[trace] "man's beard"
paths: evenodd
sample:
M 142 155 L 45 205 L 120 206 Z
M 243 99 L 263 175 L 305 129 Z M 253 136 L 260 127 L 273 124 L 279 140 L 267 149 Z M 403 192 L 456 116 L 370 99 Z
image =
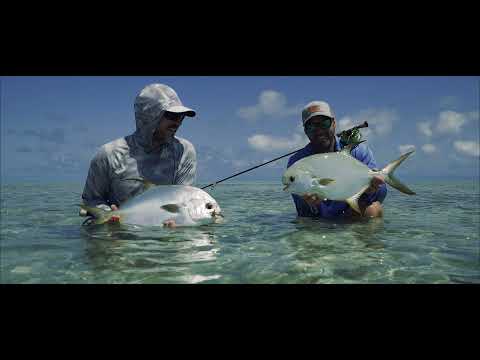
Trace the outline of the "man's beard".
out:
M 173 129 L 172 127 L 171 131 L 165 131 L 163 136 L 160 136 L 158 130 L 155 130 L 152 137 L 152 144 L 157 144 L 155 145 L 161 144 L 167 142 L 173 138 L 175 136 L 176 132 L 177 129 Z
M 317 139 L 316 143 L 318 148 L 321 149 L 326 150 L 330 150 L 332 143 L 333 138 L 329 135 L 325 135 L 327 136 Z
M 322 134 L 319 136 L 315 136 L 313 139 L 315 140 L 310 139 L 316 150 L 322 152 L 328 152 L 332 150 L 332 144 L 333 146 L 335 140 L 334 137 L 334 133 L 330 131 L 327 133 Z

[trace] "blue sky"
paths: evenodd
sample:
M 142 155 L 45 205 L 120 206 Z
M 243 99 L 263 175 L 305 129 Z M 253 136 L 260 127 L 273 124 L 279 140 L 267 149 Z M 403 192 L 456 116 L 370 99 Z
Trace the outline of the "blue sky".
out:
M 197 110 L 197 117 L 185 120 L 177 135 L 188 139 L 196 146 L 198 160 L 197 182 L 214 181 L 299 148 L 306 144 L 307 140 L 300 127 L 302 106 L 313 100 L 328 101 L 337 116 L 337 129 L 353 126 L 367 120 L 371 126 L 363 133 L 373 151 L 380 168 L 414 146 L 417 152 L 397 170 L 399 177 L 479 177 L 479 77 L 239 77 L 211 77 L 153 76 L 149 77 L 1 77 L 1 181 L 84 181 L 90 160 L 98 147 L 105 143 L 133 132 L 135 128 L 133 105 L 134 98 L 143 87 L 151 83 L 165 83 L 176 90 L 184 104 Z M 241 176 L 234 180 L 274 180 L 280 177 L 286 165 L 287 158 Z

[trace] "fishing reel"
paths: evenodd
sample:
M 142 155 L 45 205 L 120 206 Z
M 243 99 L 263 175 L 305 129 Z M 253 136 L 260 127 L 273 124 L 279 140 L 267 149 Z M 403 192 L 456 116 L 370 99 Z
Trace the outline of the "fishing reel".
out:
M 366 120 L 363 124 L 359 125 L 347 130 L 345 130 L 337 134 L 338 137 L 340 137 L 340 142 L 342 146 L 346 146 L 350 144 L 353 144 L 360 143 L 362 138 L 362 135 L 359 129 L 368 127 L 368 123 Z

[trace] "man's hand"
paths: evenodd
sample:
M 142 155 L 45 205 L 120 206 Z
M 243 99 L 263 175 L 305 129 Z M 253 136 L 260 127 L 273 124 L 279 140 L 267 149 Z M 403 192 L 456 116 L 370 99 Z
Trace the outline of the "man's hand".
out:
M 176 224 L 174 219 L 171 219 L 164 221 L 163 224 L 165 227 L 173 228 L 176 228 Z
M 371 180 L 369 188 L 367 188 L 365 192 L 368 194 L 374 193 L 374 192 L 378 191 L 380 186 L 383 184 L 385 184 L 385 182 L 383 178 L 379 176 L 374 176 Z
M 115 215 L 113 215 L 108 222 L 109 223 L 115 223 L 119 222 L 120 218 L 119 216 Z M 112 211 L 116 211 L 120 209 L 115 205 L 113 203 L 111 206 Z
M 321 203 L 323 199 L 320 199 L 318 195 L 316 194 L 308 193 L 304 195 L 303 194 L 302 199 L 306 202 L 311 206 L 317 206 Z

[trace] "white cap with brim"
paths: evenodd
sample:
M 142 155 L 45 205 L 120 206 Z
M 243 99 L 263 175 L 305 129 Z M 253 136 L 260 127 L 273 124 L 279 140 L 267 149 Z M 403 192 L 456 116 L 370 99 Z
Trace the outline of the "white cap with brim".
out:
M 334 114 L 330 107 L 328 103 L 323 101 L 312 101 L 303 108 L 302 113 L 302 118 L 303 124 L 304 124 L 310 119 L 315 116 L 319 116 L 320 115 L 329 117 L 333 119 L 335 118 Z
M 193 117 L 196 116 L 196 112 L 193 110 L 182 105 L 175 105 L 177 106 L 173 106 L 166 109 L 166 111 L 174 113 L 183 113 L 187 116 L 189 117 Z
M 143 89 L 137 96 L 134 104 L 135 112 L 150 117 L 156 117 L 160 115 L 162 111 L 166 111 L 176 113 L 185 113 L 186 116 L 193 117 L 197 114 L 193 109 L 184 106 L 175 91 L 170 87 L 164 84 L 150 84 Z

